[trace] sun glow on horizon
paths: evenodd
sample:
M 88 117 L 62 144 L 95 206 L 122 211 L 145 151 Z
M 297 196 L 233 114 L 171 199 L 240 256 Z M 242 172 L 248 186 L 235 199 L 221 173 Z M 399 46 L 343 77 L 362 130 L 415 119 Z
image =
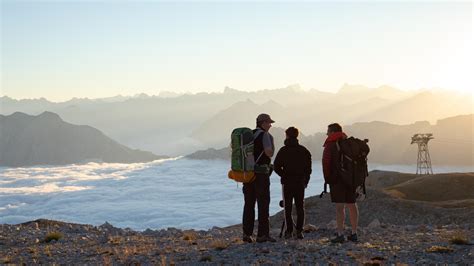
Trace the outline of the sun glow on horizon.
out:
M 417 90 L 425 88 L 441 88 L 454 92 L 472 93 L 473 83 L 470 71 L 474 69 L 472 47 L 472 3 L 325 3 L 321 2 L 299 3 L 183 3 L 148 2 L 99 3 L 25 2 L 2 1 L 1 68 L 2 76 L 0 94 L 17 99 L 45 98 L 52 101 L 66 101 L 72 98 L 102 98 L 120 95 L 135 95 L 141 93 L 156 95 L 163 91 L 179 93 L 221 92 L 226 85 L 244 91 L 281 88 L 299 82 L 304 89 L 315 89 L 336 93 L 344 82 L 374 87 L 385 84 L 406 90 Z M 287 18 L 283 24 L 281 16 Z

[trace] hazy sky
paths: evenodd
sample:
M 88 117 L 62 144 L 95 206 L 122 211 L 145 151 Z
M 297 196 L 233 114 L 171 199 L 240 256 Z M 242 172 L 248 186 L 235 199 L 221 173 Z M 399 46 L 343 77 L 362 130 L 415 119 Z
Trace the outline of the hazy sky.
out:
M 73 97 L 102 97 L 120 94 L 129 95 L 140 93 L 156 94 L 160 91 L 192 92 L 203 91 L 222 91 L 225 86 L 243 90 L 251 90 L 283 87 L 296 83 L 307 89 L 312 88 L 336 92 L 344 82 L 372 86 L 387 84 L 404 89 L 414 89 L 436 87 L 466 91 L 473 88 L 471 73 L 473 68 L 473 5 L 470 1 L 464 3 L 434 2 L 351 2 L 347 3 L 303 2 L 299 3 L 245 2 L 195 2 L 77 1 L 36 1 L 32 2 L 2 0 L 1 5 L 1 94 L 16 98 L 28 98 L 45 97 L 52 100 L 64 100 Z

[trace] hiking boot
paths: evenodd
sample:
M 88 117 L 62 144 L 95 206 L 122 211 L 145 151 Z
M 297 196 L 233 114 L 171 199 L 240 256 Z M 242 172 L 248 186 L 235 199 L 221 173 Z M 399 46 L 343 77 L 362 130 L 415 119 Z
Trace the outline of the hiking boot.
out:
M 358 242 L 358 240 L 357 233 L 353 234 L 352 234 L 347 237 L 347 240 L 354 242 Z
M 276 239 L 272 238 L 272 237 L 268 235 L 266 236 L 258 236 L 256 240 L 256 242 L 260 243 L 267 242 L 276 242 Z
M 335 238 L 331 239 L 331 243 L 342 243 L 346 240 L 345 239 L 343 235 L 337 235 Z
M 254 241 L 254 240 L 251 236 L 247 235 L 244 234 L 242 240 L 244 241 L 242 242 L 253 243 Z
M 302 231 L 297 231 L 296 235 L 297 239 L 304 239 L 304 235 L 303 235 Z

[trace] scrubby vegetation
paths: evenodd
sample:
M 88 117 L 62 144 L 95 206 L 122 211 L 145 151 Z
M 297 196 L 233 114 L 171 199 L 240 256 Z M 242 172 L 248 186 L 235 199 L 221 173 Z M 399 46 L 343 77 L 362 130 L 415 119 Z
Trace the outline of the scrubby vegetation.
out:
M 52 232 L 48 233 L 45 237 L 44 242 L 48 243 L 54 240 L 57 241 L 59 241 L 62 237 L 63 239 L 63 234 L 59 232 Z

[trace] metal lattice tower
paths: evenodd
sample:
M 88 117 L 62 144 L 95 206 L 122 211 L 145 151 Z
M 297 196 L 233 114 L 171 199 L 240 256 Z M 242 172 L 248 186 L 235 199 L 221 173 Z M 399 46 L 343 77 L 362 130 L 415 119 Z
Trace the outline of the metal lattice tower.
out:
M 425 133 L 427 134 L 416 134 L 412 137 L 412 141 L 411 144 L 415 144 L 414 143 L 418 144 L 418 150 L 417 169 L 416 174 L 433 174 L 431 163 L 431 161 L 428 148 L 428 144 L 429 140 L 434 139 L 433 134 L 429 133 Z

